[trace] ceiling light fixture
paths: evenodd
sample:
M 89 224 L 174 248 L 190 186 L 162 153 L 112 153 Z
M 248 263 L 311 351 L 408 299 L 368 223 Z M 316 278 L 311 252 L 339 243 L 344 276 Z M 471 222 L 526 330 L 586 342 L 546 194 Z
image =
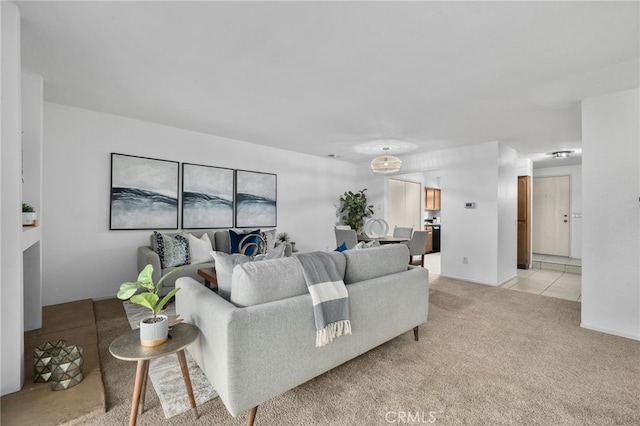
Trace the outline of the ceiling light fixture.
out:
M 371 170 L 375 173 L 393 173 L 399 171 L 403 162 L 397 157 L 384 154 L 386 155 L 379 156 L 375 158 L 371 161 Z M 391 148 L 387 147 L 383 147 L 382 150 L 386 153 Z
M 567 158 L 575 151 L 569 150 L 564 150 L 560 151 L 552 152 L 551 154 L 553 158 Z

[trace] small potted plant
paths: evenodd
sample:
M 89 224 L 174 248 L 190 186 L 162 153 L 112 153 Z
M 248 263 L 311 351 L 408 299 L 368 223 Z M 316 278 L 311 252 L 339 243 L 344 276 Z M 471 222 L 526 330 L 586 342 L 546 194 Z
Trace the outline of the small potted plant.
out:
M 22 222 L 23 226 L 36 226 L 37 222 L 37 214 L 34 209 L 32 205 L 22 202 Z
M 153 283 L 152 275 L 153 273 L 153 266 L 149 263 L 140 273 L 136 282 L 126 282 L 122 283 L 116 297 L 122 300 L 130 299 L 130 302 L 143 306 L 151 310 L 152 314 L 151 316 L 143 318 L 140 323 L 140 337 L 141 345 L 149 347 L 161 345 L 168 340 L 168 316 L 159 313 L 169 301 L 180 289 L 176 288 L 172 290 L 160 300 L 158 293 L 162 287 L 162 283 L 167 276 L 183 268 L 178 267 L 172 270 L 160 278 L 157 283 Z M 143 293 L 134 294 L 140 289 L 146 290 Z

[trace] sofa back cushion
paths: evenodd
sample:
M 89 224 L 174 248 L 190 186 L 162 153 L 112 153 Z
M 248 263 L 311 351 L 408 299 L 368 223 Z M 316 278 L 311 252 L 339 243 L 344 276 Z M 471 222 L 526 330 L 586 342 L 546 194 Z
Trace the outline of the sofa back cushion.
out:
M 301 264 L 294 256 L 262 261 L 245 263 L 235 267 L 233 271 L 231 283 L 231 302 L 242 307 L 255 305 L 297 296 L 308 293 Z M 329 253 L 342 276 L 346 267 L 346 261 L 341 253 Z
M 308 292 L 301 265 L 294 257 L 284 258 L 245 263 L 234 268 L 232 276 L 231 293 L 231 302 L 239 306 L 250 306 L 300 295 Z
M 409 251 L 407 246 L 403 244 L 389 244 L 382 246 L 359 250 L 349 250 L 342 252 L 346 260 L 346 268 L 344 280 L 346 284 L 367 280 L 408 270 Z

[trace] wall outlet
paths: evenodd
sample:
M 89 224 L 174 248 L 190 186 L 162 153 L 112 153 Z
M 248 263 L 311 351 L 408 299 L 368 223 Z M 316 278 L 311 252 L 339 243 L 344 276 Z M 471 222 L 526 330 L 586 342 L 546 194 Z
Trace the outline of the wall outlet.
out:
M 464 264 L 468 264 L 468 256 L 467 258 L 466 256 L 462 258 L 462 263 Z

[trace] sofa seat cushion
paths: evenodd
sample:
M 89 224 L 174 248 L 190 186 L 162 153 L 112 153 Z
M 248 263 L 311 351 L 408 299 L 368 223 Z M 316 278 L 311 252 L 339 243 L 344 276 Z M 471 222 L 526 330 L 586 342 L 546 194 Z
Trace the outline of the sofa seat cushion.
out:
M 378 247 L 374 247 L 363 250 L 348 250 L 343 252 L 346 262 L 346 268 L 344 280 L 346 284 L 363 281 L 408 270 L 408 265 L 409 251 L 407 246 L 402 244 L 389 244 Z

